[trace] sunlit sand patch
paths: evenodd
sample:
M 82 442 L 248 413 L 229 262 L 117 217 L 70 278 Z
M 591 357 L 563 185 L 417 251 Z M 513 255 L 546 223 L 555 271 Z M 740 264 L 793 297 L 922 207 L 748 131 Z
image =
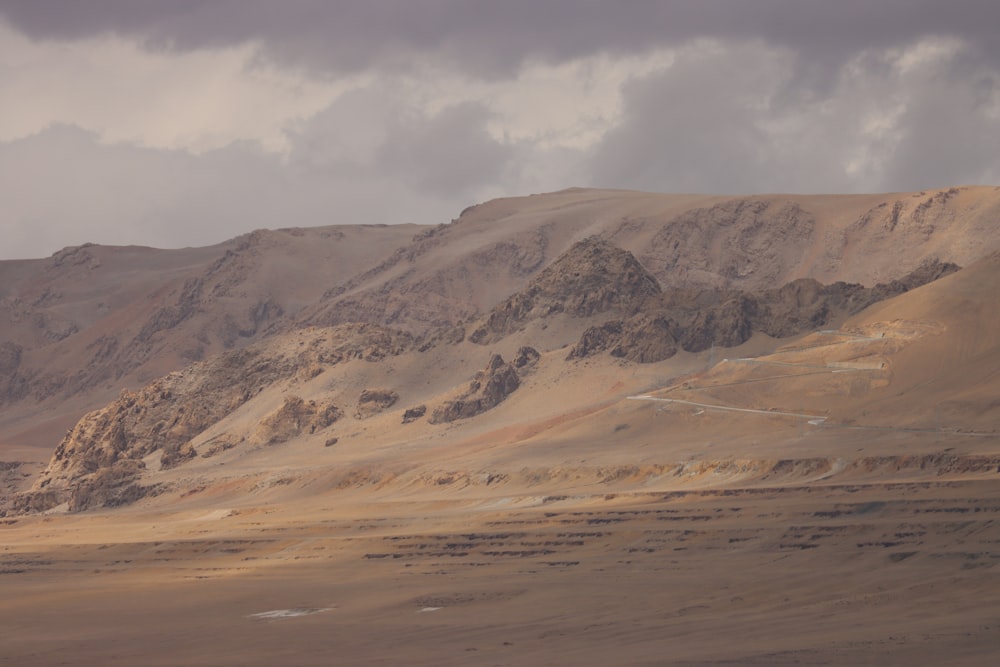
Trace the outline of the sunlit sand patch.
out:
M 418 610 L 417 609 L 417 613 L 421 613 L 432 612 L 437 611 L 442 609 L 442 607 L 438 607 L 428 606 L 429 607 L 424 607 Z
M 263 620 L 280 620 L 322 613 L 333 610 L 334 606 L 325 608 L 299 608 L 274 610 L 251 614 L 247 617 Z
M 201 521 L 216 520 L 228 518 L 233 515 L 233 511 L 229 509 L 216 509 L 194 518 L 193 521 Z

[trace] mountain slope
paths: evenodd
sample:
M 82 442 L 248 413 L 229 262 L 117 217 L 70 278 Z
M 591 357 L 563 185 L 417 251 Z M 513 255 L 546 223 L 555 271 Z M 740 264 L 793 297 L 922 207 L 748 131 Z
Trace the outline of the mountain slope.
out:
M 756 326 L 776 335 L 798 334 L 827 324 L 835 314 L 859 310 L 873 301 L 956 269 L 952 267 L 928 267 L 894 285 L 871 289 L 841 283 L 827 288 L 807 279 L 757 295 L 745 293 L 720 297 L 711 290 L 679 299 L 702 304 L 692 312 L 671 307 L 672 299 L 629 253 L 596 238 L 577 243 L 520 292 L 499 305 L 467 341 L 420 344 L 412 335 L 370 324 L 312 327 L 274 336 L 240 350 L 222 354 L 157 380 L 135 392 L 124 391 L 117 401 L 84 417 L 65 437 L 31 491 L 16 498 L 14 509 L 21 511 L 47 510 L 65 503 L 70 512 L 126 504 L 163 491 L 163 472 L 232 450 L 229 457 L 249 455 L 260 448 L 303 438 L 314 439 L 337 421 L 365 422 L 393 407 L 403 392 L 409 400 L 391 432 L 425 417 L 431 426 L 473 419 L 497 407 L 521 387 L 525 374 L 532 375 L 542 355 L 531 347 L 520 347 L 509 364 L 496 353 L 460 394 L 454 390 L 458 373 L 468 368 L 462 350 L 532 335 L 524 323 L 545 328 L 551 320 L 562 318 L 567 331 L 575 331 L 580 340 L 567 357 L 562 349 L 547 350 L 549 371 L 606 350 L 616 357 L 649 365 L 670 358 L 681 348 L 696 352 L 707 348 L 705 339 L 727 348 L 747 342 Z M 453 387 L 443 393 L 423 390 L 396 378 L 398 364 L 423 367 Z M 344 377 L 338 366 L 356 358 L 385 368 L 365 375 L 381 389 L 361 385 Z M 427 360 L 451 355 L 464 357 L 449 372 Z M 627 316 L 583 331 L 590 321 L 610 311 Z M 357 411 L 350 419 L 344 393 L 357 392 Z M 573 405 L 539 395 L 537 400 L 571 412 Z M 737 303 L 738 333 L 723 316 Z M 745 382 L 738 373 L 722 384 L 729 388 Z M 327 435 L 326 445 L 337 443 L 342 435 L 336 430 Z
M 321 296 L 326 289 L 385 257 L 414 234 L 413 226 L 385 227 L 368 226 L 258 231 L 213 247 L 167 251 L 133 247 L 123 248 L 87 246 L 66 249 L 45 260 L 0 262 L 0 407 L 4 408 L 0 426 L 9 432 L 17 427 L 19 412 L 39 412 L 34 406 L 42 404 L 50 419 L 64 411 L 75 420 L 81 412 L 111 400 L 123 387 L 138 387 L 152 379 L 228 349 L 236 349 L 261 338 L 279 317 L 291 315 Z M 28 438 L 50 437 L 65 427 L 60 418 L 52 426 Z
M 1000 189 L 964 187 L 916 193 L 838 196 L 767 195 L 747 197 L 648 194 L 628 191 L 574 189 L 550 194 L 497 200 L 471 207 L 451 223 L 430 228 L 345 226 L 256 232 L 210 248 L 170 251 L 92 246 L 67 249 L 48 259 L 0 263 L 0 447 L 17 448 L 18 457 L 45 460 L 64 431 L 86 412 L 112 401 L 122 388 L 137 389 L 150 380 L 212 355 L 304 327 L 368 321 L 423 337 L 423 347 L 473 334 L 494 308 L 526 290 L 559 257 L 583 240 L 595 237 L 627 252 L 693 320 L 682 322 L 687 338 L 659 315 L 625 326 L 625 338 L 669 330 L 681 349 L 739 342 L 753 329 L 784 336 L 809 324 L 811 315 L 791 329 L 743 326 L 754 301 L 734 297 L 741 292 L 753 294 L 803 278 L 870 285 L 899 278 L 931 259 L 965 265 L 1000 246 Z M 536 327 L 518 316 L 477 337 L 483 343 L 503 345 L 508 356 L 540 335 L 545 347 L 579 342 L 578 322 L 563 325 L 550 318 Z M 612 318 L 628 318 L 634 306 L 622 303 L 605 316 L 593 312 L 585 326 L 601 327 Z M 654 359 L 674 350 L 670 342 L 636 354 L 643 359 Z M 804 305 L 797 296 L 786 302 L 802 317 Z M 499 336 L 526 328 L 508 340 Z M 706 298 L 718 308 L 704 308 Z
M 298 317 L 299 324 L 324 325 L 359 319 L 416 331 L 477 317 L 517 291 L 574 244 L 595 235 L 632 254 L 663 287 L 718 288 L 758 291 L 808 277 L 826 284 L 841 281 L 871 285 L 896 279 L 933 260 L 965 265 L 1000 246 L 1000 188 L 964 187 L 921 192 L 877 195 L 769 195 L 738 197 L 655 194 L 614 190 L 573 189 L 549 194 L 495 200 L 471 207 L 450 223 L 429 230 L 381 264 L 332 290 Z

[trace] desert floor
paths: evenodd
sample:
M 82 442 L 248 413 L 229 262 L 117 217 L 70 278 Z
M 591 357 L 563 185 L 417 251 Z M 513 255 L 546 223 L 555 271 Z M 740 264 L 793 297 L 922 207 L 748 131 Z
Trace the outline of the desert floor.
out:
M 211 501 L 180 512 L 138 507 L 114 512 L 5 518 L 0 549 L 0 627 L 4 628 L 0 663 L 15 665 L 244 665 L 415 664 L 570 665 L 990 664 L 997 654 L 1000 599 L 996 565 L 1000 555 L 1000 474 L 933 475 L 890 482 L 870 481 L 732 484 L 709 488 L 635 490 L 635 484 L 608 481 L 603 494 L 538 497 L 528 487 L 489 494 L 389 493 L 369 485 L 317 495 L 313 502 L 213 510 Z

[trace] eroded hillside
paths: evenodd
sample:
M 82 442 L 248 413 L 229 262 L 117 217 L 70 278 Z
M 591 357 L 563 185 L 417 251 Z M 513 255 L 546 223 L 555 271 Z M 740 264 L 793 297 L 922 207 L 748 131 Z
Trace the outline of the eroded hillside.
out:
M 84 417 L 62 440 L 46 469 L 29 490 L 13 497 L 10 509 L 19 512 L 41 511 L 63 506 L 71 511 L 124 505 L 171 490 L 180 493 L 189 481 L 170 480 L 168 472 L 228 452 L 230 459 L 299 439 L 335 446 L 347 432 L 344 422 L 363 423 L 376 416 L 397 420 L 395 428 L 384 435 L 390 442 L 404 435 L 401 426 L 424 421 L 423 436 L 441 432 L 442 425 L 477 418 L 501 404 L 531 376 L 543 358 L 539 351 L 521 343 L 551 325 L 579 338 L 574 346 L 543 349 L 550 374 L 565 365 L 572 376 L 587 372 L 577 363 L 599 354 L 641 365 L 662 362 L 678 354 L 738 346 L 761 334 L 776 345 L 780 339 L 813 331 L 957 270 L 954 265 L 930 264 L 894 283 L 869 287 L 840 283 L 828 287 L 807 279 L 757 293 L 720 290 L 664 290 L 630 253 L 596 237 L 578 242 L 520 291 L 503 302 L 474 326 L 469 341 L 444 337 L 417 338 L 405 332 L 371 324 L 344 324 L 331 327 L 310 327 L 276 335 L 242 349 L 225 353 L 160 378 L 136 391 L 125 390 L 115 402 Z M 397 362 L 436 374 L 445 391 L 434 391 L 394 377 Z M 378 388 L 362 387 L 340 367 L 356 359 L 381 368 L 367 375 L 377 378 Z M 509 362 L 494 352 L 482 370 L 469 369 L 485 345 L 519 343 Z M 533 398 L 553 411 L 572 413 L 578 407 L 535 386 Z M 460 355 L 458 363 L 435 367 L 434 360 Z M 463 371 L 474 375 L 465 390 L 458 384 Z M 356 402 L 345 397 L 357 391 Z
M 332 655 L 351 664 L 648 664 L 651 659 L 686 664 L 995 664 L 1000 493 L 1000 230 L 996 188 L 956 188 L 918 193 L 837 197 L 706 197 L 581 190 L 486 202 L 434 228 L 327 228 L 258 232 L 215 248 L 178 251 L 84 246 L 35 262 L 0 263 L 0 561 L 2 654 L 20 664 L 329 664 Z

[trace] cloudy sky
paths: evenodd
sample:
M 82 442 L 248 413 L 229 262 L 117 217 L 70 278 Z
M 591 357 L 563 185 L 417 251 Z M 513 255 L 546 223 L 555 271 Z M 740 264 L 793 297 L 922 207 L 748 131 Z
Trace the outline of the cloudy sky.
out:
M 571 186 L 604 186 L 667 192 L 872 192 L 1000 182 L 1000 4 L 994 0 L 238 0 L 0 0 L 0 258 L 39 257 L 82 242 L 175 247 L 213 243 L 256 228 L 361 223 L 446 223 L 468 204 L 499 196 L 556 190 Z

